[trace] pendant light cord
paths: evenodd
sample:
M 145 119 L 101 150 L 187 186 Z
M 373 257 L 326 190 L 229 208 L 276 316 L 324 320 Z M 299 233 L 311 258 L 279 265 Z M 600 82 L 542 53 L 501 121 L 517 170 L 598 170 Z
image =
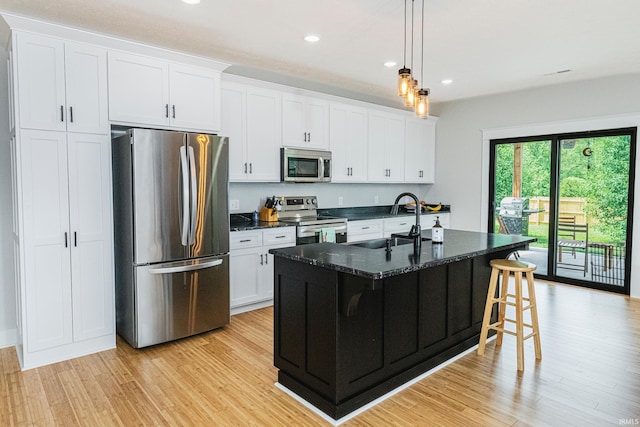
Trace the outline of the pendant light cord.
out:
M 413 38 L 414 30 L 414 0 L 411 0 L 412 4 L 411 11 L 412 20 L 411 25 L 411 34 L 412 32 L 411 39 L 411 69 L 413 69 L 413 62 L 414 42 L 414 36 Z
M 403 56 L 404 54 L 403 63 L 403 68 L 406 68 L 406 47 L 407 43 L 406 40 L 407 22 L 406 24 L 407 16 L 407 0 L 405 0 L 404 5 L 404 26 L 403 28 L 404 32 L 403 37 L 404 35 L 404 47 Z
M 422 40 L 421 59 L 421 80 L 424 88 L 424 79 L 423 75 L 424 65 L 424 0 L 422 0 L 422 31 L 421 36 Z

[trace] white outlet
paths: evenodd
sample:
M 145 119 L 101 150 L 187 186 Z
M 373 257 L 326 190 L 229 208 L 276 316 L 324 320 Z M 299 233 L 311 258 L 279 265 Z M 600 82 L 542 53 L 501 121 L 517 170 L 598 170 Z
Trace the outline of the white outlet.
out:
M 374 204 L 379 204 L 379 196 L 375 195 L 377 196 L 374 196 Z
M 230 199 L 230 208 L 229 206 L 230 211 L 236 211 L 240 209 L 240 207 L 239 200 L 232 199 L 231 201 Z
M 339 196 L 338 199 L 338 206 L 343 206 L 344 202 L 343 196 Z

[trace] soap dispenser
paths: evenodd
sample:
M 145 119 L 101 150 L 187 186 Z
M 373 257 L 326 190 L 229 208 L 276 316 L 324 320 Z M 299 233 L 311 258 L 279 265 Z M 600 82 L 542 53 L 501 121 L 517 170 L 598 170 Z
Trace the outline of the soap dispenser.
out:
M 440 223 L 439 218 L 440 217 L 436 217 L 436 221 L 432 229 L 432 243 L 438 244 L 442 244 L 444 239 L 444 230 Z

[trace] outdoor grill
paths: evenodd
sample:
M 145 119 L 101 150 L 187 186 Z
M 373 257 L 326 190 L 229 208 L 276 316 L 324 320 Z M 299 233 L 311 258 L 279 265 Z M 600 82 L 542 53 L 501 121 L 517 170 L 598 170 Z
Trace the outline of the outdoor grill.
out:
M 502 218 L 509 234 L 515 234 L 528 235 L 528 216 L 536 211 L 529 211 L 529 198 L 506 197 L 501 200 L 499 214 Z

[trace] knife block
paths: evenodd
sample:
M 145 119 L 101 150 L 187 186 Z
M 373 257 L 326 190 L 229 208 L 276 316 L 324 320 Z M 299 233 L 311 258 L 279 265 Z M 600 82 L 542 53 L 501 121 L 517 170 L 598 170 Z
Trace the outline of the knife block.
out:
M 274 214 L 274 208 L 268 208 L 264 206 L 260 209 L 259 215 L 260 221 L 271 222 L 277 222 L 278 220 L 278 212 L 276 209 Z

